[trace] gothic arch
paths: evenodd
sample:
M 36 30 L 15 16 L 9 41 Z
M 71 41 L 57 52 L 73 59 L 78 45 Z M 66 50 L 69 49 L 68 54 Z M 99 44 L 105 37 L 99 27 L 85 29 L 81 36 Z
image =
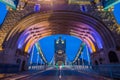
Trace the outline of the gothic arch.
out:
M 23 51 L 25 47 L 28 43 L 32 43 L 33 44 L 39 40 L 39 39 L 44 37 L 47 36 L 55 34 L 66 34 L 76 36 L 80 38 L 84 41 L 86 41 L 86 42 L 89 46 L 93 48 L 93 52 L 97 51 L 98 50 L 104 48 L 115 48 L 116 45 L 112 36 L 111 37 L 111 33 L 107 27 L 100 21 L 96 19 L 91 16 L 81 13 L 69 11 L 52 11 L 54 12 L 41 13 L 37 13 L 31 14 L 20 21 L 11 31 L 6 37 L 4 45 L 7 45 L 8 48 L 17 48 L 19 40 L 23 37 L 21 36 L 27 36 L 27 41 L 22 46 Z M 102 40 L 100 41 L 102 47 L 100 48 L 99 43 L 99 42 L 96 42 L 100 39 Z M 32 35 L 30 35 L 28 33 L 29 31 Z M 99 39 L 96 38 L 99 37 Z M 34 40 L 34 42 L 31 41 Z M 36 30 L 38 29 L 39 31 Z M 30 44 L 29 46 L 31 46 Z

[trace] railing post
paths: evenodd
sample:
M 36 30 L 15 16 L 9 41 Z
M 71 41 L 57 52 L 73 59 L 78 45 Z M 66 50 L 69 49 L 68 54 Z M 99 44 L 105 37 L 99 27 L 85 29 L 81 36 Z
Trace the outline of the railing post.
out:
M 110 73 L 110 77 L 113 78 L 112 68 L 111 67 L 113 66 L 110 66 L 109 69 Z

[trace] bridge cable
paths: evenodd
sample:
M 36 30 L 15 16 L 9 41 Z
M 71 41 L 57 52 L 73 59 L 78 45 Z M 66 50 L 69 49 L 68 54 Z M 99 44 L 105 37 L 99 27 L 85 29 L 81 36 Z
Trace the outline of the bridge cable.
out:
M 76 62 L 83 51 L 84 47 L 85 47 L 85 43 L 83 42 L 82 42 L 79 49 L 77 54 L 72 63 L 73 64 Z
M 48 62 L 45 57 L 40 46 L 39 42 L 35 43 L 35 45 L 40 55 L 40 56 L 46 65 L 47 63 L 48 65 Z

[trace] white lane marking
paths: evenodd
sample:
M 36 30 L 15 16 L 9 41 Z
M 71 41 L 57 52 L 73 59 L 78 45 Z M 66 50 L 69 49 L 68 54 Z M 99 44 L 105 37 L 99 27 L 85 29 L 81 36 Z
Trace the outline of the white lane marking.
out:
M 45 69 L 47 70 L 37 72 L 29 75 L 27 76 L 26 77 L 26 78 L 30 78 L 40 73 L 50 70 L 51 69 Z M 25 77 L 20 77 L 23 78 Z M 16 78 L 19 79 L 21 78 Z
M 8 79 L 10 78 L 6 78 L 9 80 L 14 80 L 22 78 L 27 77 L 27 78 L 32 75 L 33 76 L 43 72 L 45 71 L 40 71 L 42 72 L 39 72 L 27 75 L 23 75 L 10 79 L 12 78 Z
M 29 76 L 27 75 L 24 75 L 14 78 L 8 80 L 15 80 L 21 78 Z
M 60 80 L 62 77 L 60 74 L 59 76 Z
M 14 80 L 22 78 L 26 78 L 24 77 L 29 78 L 38 74 L 52 69 L 53 68 L 49 68 L 43 71 L 35 72 L 31 74 L 26 75 L 24 74 L 17 77 L 17 76 L 13 78 L 7 78 L 4 80 Z

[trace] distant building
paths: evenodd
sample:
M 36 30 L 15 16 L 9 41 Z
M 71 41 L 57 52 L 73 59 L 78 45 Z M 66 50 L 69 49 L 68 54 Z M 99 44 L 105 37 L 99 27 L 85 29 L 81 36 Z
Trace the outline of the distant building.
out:
M 62 40 L 62 38 L 60 36 L 59 39 L 54 41 L 55 43 L 55 52 L 54 56 L 55 60 L 55 65 L 60 65 L 58 66 L 65 64 L 66 60 L 66 51 L 65 53 L 66 49 L 66 40 Z

